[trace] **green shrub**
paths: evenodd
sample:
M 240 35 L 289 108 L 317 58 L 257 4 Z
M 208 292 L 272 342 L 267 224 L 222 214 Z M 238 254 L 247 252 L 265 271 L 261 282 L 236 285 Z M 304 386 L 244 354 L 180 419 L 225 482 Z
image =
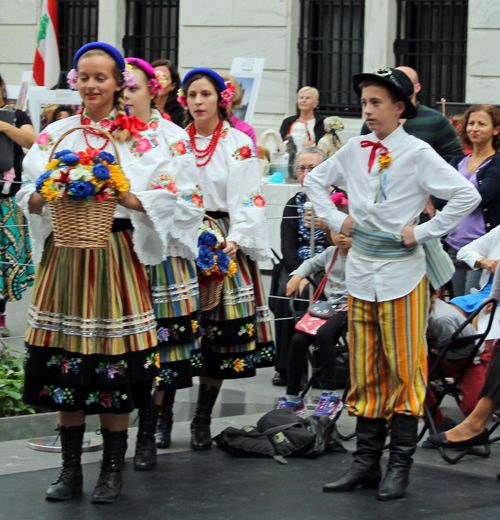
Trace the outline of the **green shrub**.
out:
M 22 391 L 24 383 L 24 371 L 23 364 L 24 358 L 18 356 L 12 351 L 7 349 L 0 358 L 0 417 L 7 417 L 37 413 L 38 409 L 30 405 L 25 404 L 22 400 Z

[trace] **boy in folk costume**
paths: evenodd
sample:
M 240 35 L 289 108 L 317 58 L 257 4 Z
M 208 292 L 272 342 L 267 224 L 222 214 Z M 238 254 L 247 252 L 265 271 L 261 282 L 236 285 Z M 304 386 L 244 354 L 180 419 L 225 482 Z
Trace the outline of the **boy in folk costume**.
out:
M 351 491 L 358 486 L 378 488 L 377 499 L 388 500 L 402 497 L 409 482 L 409 473 L 417 440 L 418 417 L 422 415 L 427 379 L 425 335 L 428 309 L 427 277 L 440 287 L 451 275 L 446 259 L 436 240 L 457 226 L 481 202 L 477 190 L 424 142 L 407 134 L 398 120 L 415 118 L 416 110 L 410 99 L 414 89 L 411 80 L 401 71 L 388 68 L 371 73 L 353 76 L 354 89 L 361 97 L 364 115 L 372 133 L 352 139 L 332 157 L 309 173 L 305 180 L 306 191 L 320 217 L 326 221 L 331 230 L 353 236 L 353 243 L 346 267 L 347 288 L 349 293 L 348 314 L 351 375 L 350 414 L 357 416 L 357 448 L 351 468 L 338 480 L 325 486 L 323 491 Z M 350 217 L 338 211 L 328 197 L 327 187 L 333 184 L 344 186 L 349 194 Z M 430 221 L 417 226 L 418 218 L 431 194 L 449 201 L 443 211 Z M 386 423 L 389 419 L 392 423 L 388 469 L 382 482 L 380 459 L 385 442 Z

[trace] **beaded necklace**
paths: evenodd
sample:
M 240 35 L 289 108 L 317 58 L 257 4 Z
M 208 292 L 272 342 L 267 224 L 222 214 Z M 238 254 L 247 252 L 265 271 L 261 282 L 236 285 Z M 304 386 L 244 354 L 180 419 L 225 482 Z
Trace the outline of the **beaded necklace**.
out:
M 87 137 L 87 134 L 89 134 L 104 138 L 104 135 L 100 132 L 90 129 L 83 129 L 83 133 L 85 141 L 87 145 L 87 147 L 91 148 L 92 150 L 96 150 L 100 152 L 103 151 L 109 142 L 109 138 L 105 137 L 105 142 L 103 146 L 99 148 L 96 148 L 91 145 L 90 144 Z M 80 115 L 81 119 L 81 124 L 83 125 L 84 123 L 83 119 L 84 121 L 83 113 Z
M 196 132 L 194 121 L 188 129 L 188 133 L 190 138 L 190 145 L 196 158 L 196 162 L 198 167 L 205 166 L 211 160 L 217 146 L 220 136 L 223 123 L 220 119 L 215 129 L 209 144 L 206 150 L 200 150 L 196 148 L 196 142 L 195 138 Z M 200 164 L 198 160 L 206 158 L 207 157 L 206 161 Z

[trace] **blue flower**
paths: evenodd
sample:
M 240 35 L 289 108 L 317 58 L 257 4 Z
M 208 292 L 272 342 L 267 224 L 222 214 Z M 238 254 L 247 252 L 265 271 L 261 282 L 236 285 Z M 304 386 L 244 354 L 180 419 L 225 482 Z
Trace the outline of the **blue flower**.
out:
M 97 162 L 97 158 L 98 159 L 101 161 L 105 161 L 109 163 L 110 164 L 114 162 L 115 161 L 115 157 L 111 154 L 107 152 L 101 151 L 96 158 L 95 162 Z
M 223 273 L 227 273 L 230 264 L 230 260 L 229 256 L 224 253 L 220 248 L 218 251 L 217 249 L 217 264 L 219 268 Z
M 217 245 L 217 239 L 215 235 L 209 232 L 204 232 L 199 236 L 198 245 L 198 246 L 205 245 L 209 246 L 213 246 Z
M 72 152 L 68 149 L 64 149 L 64 150 L 56 152 L 53 157 L 55 159 L 61 158 L 63 156 L 67 154 L 71 154 Z
M 85 181 L 77 181 L 70 183 L 67 189 L 67 194 L 70 199 L 75 200 L 82 199 L 86 200 L 95 195 L 95 186 L 91 182 Z
M 214 256 L 212 252 L 208 246 L 202 245 L 199 249 L 199 255 L 196 261 L 197 266 L 204 270 L 209 270 L 213 267 L 214 263 Z
M 60 157 L 61 162 L 68 164 L 76 164 L 80 159 L 79 155 L 73 153 L 68 151 L 67 153 Z
M 162 342 L 167 342 L 170 335 L 169 330 L 162 327 L 161 326 L 158 330 L 157 328 L 157 333 L 158 339 Z
M 56 403 L 62 403 L 64 399 L 64 390 L 60 388 L 56 388 L 58 389 L 55 389 L 53 394 L 53 398 Z
M 102 164 L 96 164 L 98 165 L 94 166 L 93 171 L 94 176 L 103 181 L 110 179 L 109 168 Z
M 36 191 L 40 193 L 40 191 L 42 187 L 45 180 L 50 176 L 52 172 L 51 170 L 46 170 L 36 181 Z

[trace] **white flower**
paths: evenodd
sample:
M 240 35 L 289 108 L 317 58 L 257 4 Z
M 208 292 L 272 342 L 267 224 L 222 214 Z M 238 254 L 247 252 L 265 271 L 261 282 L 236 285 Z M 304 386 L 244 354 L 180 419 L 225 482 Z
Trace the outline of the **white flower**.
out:
M 79 181 L 77 180 L 86 181 L 90 181 L 91 177 L 91 172 L 86 169 L 85 169 L 83 165 L 76 165 L 76 167 L 70 170 L 69 173 L 69 177 L 70 181 Z

